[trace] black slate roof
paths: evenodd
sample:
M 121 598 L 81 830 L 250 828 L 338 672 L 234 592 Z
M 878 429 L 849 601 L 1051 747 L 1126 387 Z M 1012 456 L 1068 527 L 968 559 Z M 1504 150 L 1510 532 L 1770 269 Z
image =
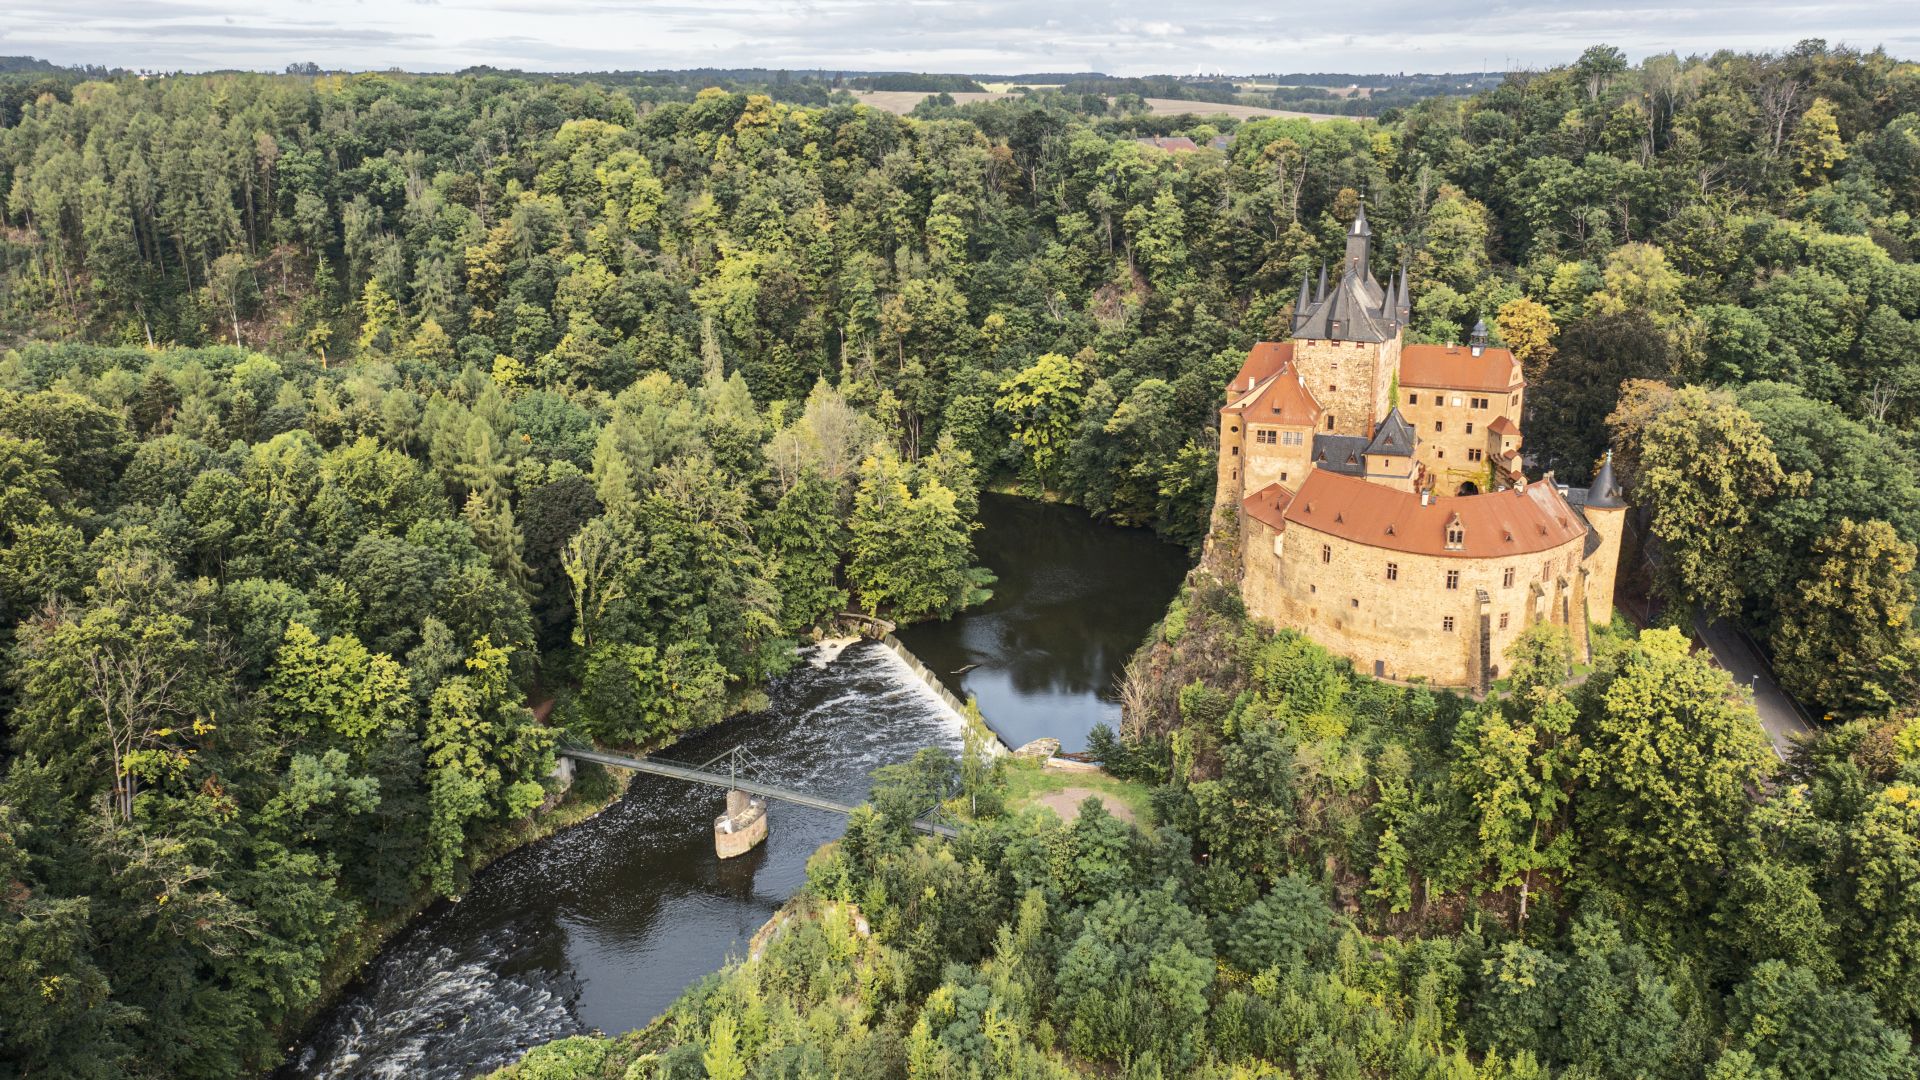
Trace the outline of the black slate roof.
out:
M 1368 441 L 1365 437 L 1333 434 L 1316 434 L 1313 439 L 1312 459 L 1315 466 L 1337 472 L 1359 476 L 1365 473 L 1362 457 L 1367 451 Z

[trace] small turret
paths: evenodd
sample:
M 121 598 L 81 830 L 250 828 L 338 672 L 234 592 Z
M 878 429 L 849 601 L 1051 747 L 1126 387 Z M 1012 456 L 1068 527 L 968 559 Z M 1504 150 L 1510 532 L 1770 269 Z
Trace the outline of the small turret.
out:
M 1601 466 L 1592 479 L 1584 505 L 1591 509 L 1624 509 L 1626 506 L 1612 466 L 1612 452 L 1609 448 Z
M 1306 320 L 1311 306 L 1310 291 L 1310 278 L 1308 274 L 1303 272 L 1302 282 L 1299 297 L 1293 312 L 1291 329 L 1297 333 Z
M 1410 321 L 1411 303 L 1407 267 L 1403 264 L 1400 271 L 1397 290 L 1398 314 L 1399 321 L 1404 324 Z
M 1614 474 L 1610 449 L 1592 480 L 1581 508 L 1585 520 L 1593 533 L 1583 565 L 1588 573 L 1586 596 L 1588 617 L 1592 623 L 1603 626 L 1611 623 L 1614 609 L 1614 595 L 1622 547 L 1627 507 Z
M 1469 340 L 1472 356 L 1481 356 L 1488 344 L 1488 329 L 1483 319 L 1477 321 L 1470 334 Z
M 1315 304 L 1325 301 L 1327 294 L 1327 264 L 1323 258 L 1315 298 Z

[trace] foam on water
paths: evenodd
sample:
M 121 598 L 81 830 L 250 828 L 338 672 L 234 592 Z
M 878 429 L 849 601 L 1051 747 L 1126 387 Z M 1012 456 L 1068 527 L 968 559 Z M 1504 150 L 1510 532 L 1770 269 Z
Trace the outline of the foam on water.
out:
M 397 938 L 290 1058 L 280 1075 L 324 1080 L 457 1079 L 496 1069 L 540 1042 L 595 1030 L 615 1032 L 642 1026 L 693 981 L 743 952 L 751 933 L 803 883 L 806 857 L 845 827 L 839 815 L 775 804 L 769 842 L 747 856 L 721 863 L 713 853 L 710 829 L 722 792 L 662 778 L 638 777 L 622 801 L 584 825 L 502 858 L 470 884 L 460 903 L 440 905 Z M 864 799 L 872 768 L 906 760 L 925 745 L 960 746 L 960 720 L 886 648 L 858 642 L 821 665 L 803 664 L 769 687 L 770 707 L 686 740 L 665 756 L 698 763 L 739 744 L 764 765 L 766 781 L 846 802 Z

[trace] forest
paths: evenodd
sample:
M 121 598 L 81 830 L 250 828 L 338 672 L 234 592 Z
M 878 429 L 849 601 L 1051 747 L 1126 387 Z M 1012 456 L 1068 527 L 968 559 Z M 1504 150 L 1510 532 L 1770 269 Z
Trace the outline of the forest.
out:
M 1155 825 L 1140 829 L 1089 803 L 1070 825 L 1046 810 L 1003 804 L 1003 762 L 934 750 L 878 773 L 872 802 L 809 865 L 808 887 L 753 958 L 707 978 L 646 1028 L 611 1038 L 568 1038 L 537 1048 L 495 1080 L 820 1076 L 999 1077 L 1129 1076 L 1645 1080 L 1895 1080 L 1916 1075 L 1911 1037 L 1920 1014 L 1920 815 L 1914 795 L 1920 723 L 1849 722 L 1782 765 L 1729 681 L 1671 628 L 1605 635 L 1590 677 L 1570 688 L 1571 651 L 1564 629 L 1537 626 L 1510 653 L 1509 692 L 1484 702 L 1366 679 L 1307 639 L 1247 622 L 1236 589 L 1202 569 L 1133 663 L 1128 731 L 1098 739 L 1108 769 L 1152 786 Z M 942 797 L 973 820 L 956 842 L 917 838 L 907 828 L 917 810 Z
M 553 1047 L 610 1076 L 645 1054 L 673 1075 L 1036 1074 L 1097 1065 L 1142 1075 L 1907 1077 L 1920 1017 L 1920 835 L 1914 581 L 1920 510 L 1920 65 L 1809 41 L 1784 54 L 1627 59 L 1602 45 L 1570 65 L 1352 120 L 1207 121 L 1110 115 L 1075 93 L 890 114 L 739 90 L 517 75 L 0 76 L 0 600 L 7 652 L 0 813 L 0 1076 L 232 1076 L 260 1072 L 380 929 L 461 883 L 542 804 L 558 739 L 650 747 L 752 704 L 809 628 L 837 611 L 940 618 L 986 595 L 968 538 L 982 486 L 1017 486 L 1192 545 L 1208 532 L 1219 392 L 1255 340 L 1284 337 L 1293 298 L 1365 199 L 1382 267 L 1409 267 L 1418 341 L 1457 341 L 1481 317 L 1527 366 L 1531 463 L 1580 484 L 1610 448 L 1634 506 L 1657 628 L 1705 613 L 1739 620 L 1828 731 L 1783 766 L 1766 754 L 1737 695 L 1663 629 L 1626 630 L 1570 691 L 1557 645 L 1543 640 L 1497 704 L 1374 684 L 1236 612 L 1229 590 L 1200 574 L 1139 661 L 1107 767 L 1157 789 L 1157 827 L 988 813 L 954 846 L 909 843 L 896 810 L 920 794 L 991 790 L 990 768 L 929 758 L 888 776 L 808 890 L 819 917 L 693 993 L 636 1043 Z M 1164 153 L 1133 139 L 1151 126 L 1232 140 L 1226 152 Z

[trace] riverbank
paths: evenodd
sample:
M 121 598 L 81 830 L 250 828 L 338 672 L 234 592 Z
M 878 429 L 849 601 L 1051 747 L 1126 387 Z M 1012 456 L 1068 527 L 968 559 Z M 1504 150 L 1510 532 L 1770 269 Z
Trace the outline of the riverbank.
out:
M 316 1022 L 338 1003 L 345 990 L 364 974 L 366 968 L 394 938 L 442 902 L 459 902 L 424 890 L 410 904 L 383 918 L 364 922 L 344 936 L 341 944 L 331 956 L 314 1001 L 278 1030 L 275 1041 L 303 1040 Z M 625 796 L 633 776 L 629 770 L 606 769 L 611 786 L 606 793 L 581 792 L 578 786 L 569 786 L 555 805 L 505 829 L 476 853 L 470 874 L 478 874 L 497 859 L 594 819 Z M 287 1067 L 284 1059 L 265 1071 L 269 1076 Z

